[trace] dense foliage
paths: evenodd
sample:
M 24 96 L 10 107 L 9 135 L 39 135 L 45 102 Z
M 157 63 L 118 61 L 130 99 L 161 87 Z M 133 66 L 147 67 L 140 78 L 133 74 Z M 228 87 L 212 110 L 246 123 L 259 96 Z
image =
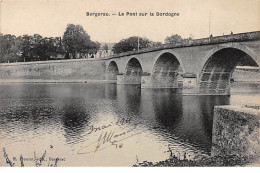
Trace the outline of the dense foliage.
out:
M 188 41 L 193 39 L 191 35 L 189 38 L 182 38 L 180 35 L 176 34 L 172 34 L 171 36 L 167 36 L 164 41 L 166 45 L 167 44 L 176 44 L 185 42 L 189 42 Z
M 114 53 L 120 53 L 130 51 L 137 51 L 138 49 L 138 37 L 136 36 L 132 37 L 130 37 L 126 39 L 123 39 L 114 45 L 112 50 L 113 50 Z M 150 48 L 150 47 L 159 46 L 163 44 L 159 42 L 154 42 L 146 38 L 139 37 L 139 49 Z
M 78 25 L 68 24 L 63 36 L 63 38 L 59 37 L 43 37 L 38 34 L 17 36 L 8 34 L 4 35 L 0 33 L 0 63 L 7 62 L 13 62 L 36 61 L 43 61 L 52 59 L 77 58 L 85 58 L 89 54 L 95 54 L 99 49 L 101 45 L 97 42 L 90 41 L 90 37 L 83 28 L 82 26 Z
M 4 35 L 0 33 L 0 63 L 13 62 L 38 61 L 44 61 L 54 59 L 69 59 L 94 57 L 93 55 L 99 51 L 100 47 L 100 43 L 92 41 L 90 37 L 81 25 L 68 24 L 62 37 L 43 37 L 39 34 L 18 36 L 8 34 Z M 124 52 L 142 50 L 140 49 L 155 47 L 164 45 L 160 42 L 154 42 L 144 37 L 133 36 L 126 39 L 123 39 L 117 43 L 113 45 L 112 52 L 115 54 Z M 191 37 L 184 39 L 180 36 L 176 34 L 166 37 L 165 44 L 177 44 L 182 42 L 191 40 Z M 108 45 L 106 44 L 102 46 L 102 50 L 108 52 Z
M 74 58 L 76 58 L 76 55 L 79 55 L 80 58 L 85 57 L 86 57 L 87 54 L 96 54 L 100 47 L 100 43 L 91 41 L 90 38 L 90 37 L 83 28 L 82 26 L 78 25 L 68 24 L 63 36 L 62 42 L 63 42 L 66 52 L 70 54 Z

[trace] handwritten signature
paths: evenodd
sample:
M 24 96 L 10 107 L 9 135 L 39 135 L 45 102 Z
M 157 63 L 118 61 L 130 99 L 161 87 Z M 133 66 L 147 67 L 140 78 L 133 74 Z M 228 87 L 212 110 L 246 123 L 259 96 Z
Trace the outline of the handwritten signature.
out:
M 129 133 L 131 132 L 137 128 L 137 125 L 140 123 L 136 123 L 133 128 L 127 131 L 120 133 L 116 133 L 116 132 L 112 130 L 108 131 L 103 131 L 96 141 L 93 142 L 88 145 L 81 148 L 77 153 L 78 154 L 86 154 L 94 152 L 95 153 L 98 151 L 103 150 L 109 147 L 114 146 L 116 147 L 114 148 L 122 148 L 123 144 L 124 143 L 119 143 L 127 139 L 140 134 L 146 130 L 144 130 L 134 133 Z M 93 150 L 93 146 L 94 144 L 94 148 Z M 92 146 L 92 149 L 88 149 L 91 148 Z M 118 138 L 121 137 L 123 138 Z
M 108 128 L 113 126 L 113 124 L 111 123 L 108 124 L 96 127 L 94 125 L 88 126 L 88 134 L 94 133 L 100 131 L 101 131 Z M 117 120 L 115 124 L 115 125 L 120 126 L 128 124 L 130 124 L 132 120 L 132 117 L 127 117 L 129 118 L 122 118 Z

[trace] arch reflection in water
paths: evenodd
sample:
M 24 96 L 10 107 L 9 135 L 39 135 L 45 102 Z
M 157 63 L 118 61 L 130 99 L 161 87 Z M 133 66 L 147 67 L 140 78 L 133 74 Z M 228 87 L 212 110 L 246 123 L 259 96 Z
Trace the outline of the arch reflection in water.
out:
M 155 90 L 142 90 L 142 107 L 143 105 L 142 113 L 141 117 L 149 121 L 150 129 L 156 129 L 156 134 L 163 136 L 165 140 L 177 139 L 199 148 L 209 153 L 211 148 L 211 141 L 212 125 L 214 106 L 217 105 L 225 105 L 229 104 L 229 96 L 183 96 L 170 89 L 157 89 Z
M 110 100 L 116 99 L 116 88 L 114 84 L 96 85 L 98 84 L 82 84 L 81 86 L 75 85 L 70 85 L 66 87 L 66 90 L 71 92 L 68 97 L 63 98 L 59 105 L 61 109 L 59 113 L 61 114 L 63 127 L 64 131 L 64 136 L 67 142 L 73 144 L 78 143 L 87 140 L 83 137 L 88 135 L 90 125 L 96 123 L 98 117 L 100 116 L 97 116 L 100 112 L 104 114 L 107 112 L 111 111 L 110 106 Z
M 80 141 L 81 139 L 81 134 L 84 133 L 85 128 L 88 124 L 90 117 L 89 113 L 88 113 L 84 104 L 84 99 L 77 98 L 75 99 L 68 98 L 63 100 L 63 107 L 60 113 L 62 118 L 62 123 L 64 131 L 64 136 L 66 139 L 68 143 L 75 143 Z
M 139 117 L 141 113 L 140 109 L 141 105 L 141 90 L 139 86 L 135 85 L 117 85 L 117 99 L 118 109 L 125 112 L 123 113 L 130 116 Z
M 134 117 L 136 120 L 141 121 L 143 125 L 153 133 L 155 133 L 159 138 L 170 142 L 177 139 L 192 146 L 197 147 L 206 152 L 209 153 L 211 148 L 211 140 L 212 126 L 214 106 L 219 105 L 229 105 L 229 96 L 183 96 L 174 89 L 149 89 L 141 90 L 139 87 L 132 85 L 127 86 L 117 86 L 118 105 L 121 110 L 125 110 L 124 113 Z

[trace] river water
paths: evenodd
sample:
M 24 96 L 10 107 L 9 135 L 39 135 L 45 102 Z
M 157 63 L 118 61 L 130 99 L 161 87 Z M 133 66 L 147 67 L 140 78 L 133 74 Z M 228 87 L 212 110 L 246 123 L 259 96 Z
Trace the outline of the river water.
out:
M 11 163 L 6 163 L 7 158 L 17 166 L 36 166 L 50 166 L 54 165 L 61 166 L 131 166 L 137 162 L 141 162 L 146 160 L 155 162 L 169 158 L 170 152 L 181 158 L 185 155 L 190 159 L 194 159 L 204 155 L 210 155 L 212 131 L 213 109 L 215 105 L 226 105 L 259 104 L 260 84 L 238 83 L 233 83 L 231 89 L 231 96 L 184 96 L 172 89 L 142 89 L 133 85 L 118 86 L 114 84 L 98 84 L 69 83 L 65 84 L 0 84 L 0 144 L 1 150 L 0 165 L 7 166 Z M 42 157 L 42 161 L 35 159 Z

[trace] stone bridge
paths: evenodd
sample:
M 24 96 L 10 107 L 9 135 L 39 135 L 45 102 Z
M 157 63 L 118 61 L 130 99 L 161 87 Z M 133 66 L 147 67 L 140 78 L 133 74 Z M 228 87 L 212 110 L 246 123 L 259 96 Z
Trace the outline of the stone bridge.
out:
M 259 67 L 260 61 L 260 31 L 255 32 L 227 35 L 193 40 L 175 45 L 164 45 L 160 47 L 139 50 L 139 52 L 135 51 L 123 53 L 111 56 L 105 59 L 106 73 L 106 79 L 111 80 L 117 80 L 117 84 L 136 84 L 141 85 L 141 88 L 182 88 L 183 94 L 199 94 L 222 95 L 228 95 L 230 92 L 230 82 L 231 76 L 236 66 L 255 66 Z

